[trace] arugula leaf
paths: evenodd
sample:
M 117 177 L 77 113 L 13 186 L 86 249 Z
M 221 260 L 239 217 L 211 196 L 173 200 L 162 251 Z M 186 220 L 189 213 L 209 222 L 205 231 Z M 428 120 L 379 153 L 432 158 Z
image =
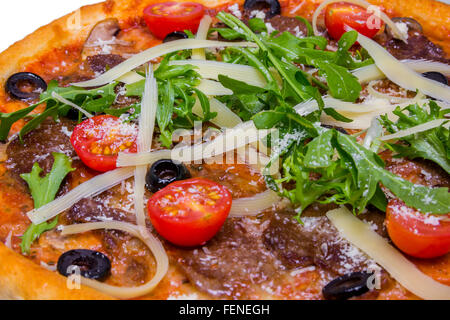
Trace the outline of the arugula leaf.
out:
M 170 147 L 172 143 L 172 134 L 166 128 L 170 125 L 173 114 L 173 108 L 175 100 L 175 95 L 173 87 L 171 81 L 165 81 L 162 86 L 158 86 L 158 90 L 159 102 L 157 111 L 156 118 L 161 134 L 160 138 L 163 145 L 167 147 Z
M 450 136 L 449 129 L 441 125 L 439 127 L 404 137 L 399 139 L 399 141 L 406 142 L 408 146 L 400 144 L 388 144 L 392 149 L 397 152 L 399 156 L 411 158 L 409 159 L 422 158 L 427 159 L 436 163 L 443 168 L 446 172 L 450 174 L 450 169 L 449 142 Z M 386 115 L 381 117 L 381 123 L 391 133 L 407 129 L 437 119 L 445 119 L 444 113 L 438 105 L 433 100 L 429 104 L 429 112 L 423 107 L 416 104 L 408 106 L 402 110 L 399 106 L 392 112 L 399 117 L 396 123 L 392 122 Z
M 295 18 L 305 24 L 305 25 L 307 29 L 307 37 L 312 36 L 314 35 L 314 31 L 312 26 L 306 18 L 300 16 L 296 16 Z
M 267 32 L 267 28 L 263 19 L 257 18 L 253 18 L 249 20 L 248 19 L 248 24 L 251 30 L 254 32 L 260 33 L 261 32 Z
M 30 189 L 32 197 L 34 201 L 34 207 L 39 208 L 54 200 L 62 182 L 69 172 L 76 170 L 71 167 L 71 159 L 63 153 L 52 153 L 54 159 L 54 163 L 50 172 L 45 177 L 41 177 L 42 170 L 37 162 L 34 164 L 31 172 L 26 174 L 21 174 L 22 179 L 26 181 Z M 22 237 L 21 248 L 23 253 L 29 253 L 31 245 L 43 232 L 53 229 L 57 223 L 57 218 L 52 222 L 45 222 L 38 225 L 31 224 Z
M 31 106 L 17 111 L 12 113 L 0 113 L 0 141 L 4 143 L 7 139 L 12 126 L 15 122 L 25 117 L 26 116 L 35 109 L 38 105 L 39 104 L 36 104 Z

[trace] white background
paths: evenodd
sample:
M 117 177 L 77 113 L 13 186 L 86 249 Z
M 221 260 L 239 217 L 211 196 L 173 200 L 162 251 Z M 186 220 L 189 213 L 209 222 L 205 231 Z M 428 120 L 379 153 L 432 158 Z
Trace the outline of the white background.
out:
M 20 40 L 40 27 L 58 18 L 75 10 L 84 5 L 100 2 L 102 0 L 0 0 L 0 52 L 4 50 L 16 41 Z M 450 0 L 440 0 L 443 2 L 450 3 Z

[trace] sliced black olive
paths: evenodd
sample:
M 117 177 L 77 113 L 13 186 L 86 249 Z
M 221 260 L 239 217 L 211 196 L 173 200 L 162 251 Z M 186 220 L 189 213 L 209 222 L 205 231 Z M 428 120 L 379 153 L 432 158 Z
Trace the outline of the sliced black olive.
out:
M 426 72 L 422 74 L 424 77 L 441 83 L 448 85 L 448 80 L 446 76 L 438 72 L 430 71 L 432 72 Z
M 64 276 L 70 276 L 73 271 L 73 266 L 78 266 L 80 269 L 80 275 L 86 278 L 98 280 L 104 280 L 109 275 L 111 268 L 111 264 L 109 258 L 102 253 L 96 251 L 83 249 L 77 249 L 68 251 L 61 255 L 58 260 L 57 267 L 58 272 Z
M 33 73 L 27 72 L 21 72 L 12 75 L 8 79 L 6 83 L 6 91 L 13 97 L 17 99 L 24 100 L 33 98 L 38 98 L 41 92 L 45 91 L 47 89 L 47 85 L 45 81 L 39 76 Z M 24 87 L 29 87 L 29 90 L 24 91 Z
M 264 4 L 270 8 L 268 12 L 267 18 L 268 17 L 273 17 L 273 16 L 281 14 L 281 6 L 278 0 L 246 0 L 244 4 L 244 9 L 247 10 L 252 10 L 261 9 L 262 6 L 258 6 L 258 5 L 262 5 Z
M 188 38 L 188 35 L 184 32 L 180 31 L 176 31 L 171 33 L 170 33 L 164 38 L 163 43 L 165 43 L 177 40 L 186 39 Z
M 408 25 L 408 30 L 412 30 L 421 33 L 423 33 L 423 29 L 420 23 L 415 20 L 415 19 L 407 17 L 396 17 L 391 19 L 394 22 L 401 22 L 406 23 L 407 27 Z M 392 36 L 392 33 L 389 27 L 389 26 L 386 25 L 385 31 Z
M 183 180 L 190 178 L 190 174 L 186 166 L 181 163 L 177 163 L 171 160 L 167 159 L 156 161 L 149 170 L 146 177 L 146 185 L 149 191 L 154 193 L 162 189 L 171 183 L 176 181 Z
M 367 284 L 369 278 L 372 274 L 364 272 L 356 272 L 336 278 L 329 283 L 322 289 L 322 293 L 325 299 L 330 300 L 344 300 L 348 299 L 352 297 L 361 295 L 369 291 Z

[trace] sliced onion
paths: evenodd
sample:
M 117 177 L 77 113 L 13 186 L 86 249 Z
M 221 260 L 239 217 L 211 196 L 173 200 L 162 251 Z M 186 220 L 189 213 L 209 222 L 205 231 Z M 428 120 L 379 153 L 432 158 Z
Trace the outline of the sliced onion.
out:
M 120 168 L 97 176 L 87 181 L 76 187 L 66 194 L 58 198 L 46 205 L 37 209 L 34 209 L 27 213 L 27 215 L 34 224 L 39 224 L 48 220 L 56 216 L 60 213 L 70 208 L 79 201 L 85 198 L 97 195 L 111 188 L 134 175 L 134 167 L 129 167 L 125 168 Z M 170 158 L 171 152 L 170 150 L 153 151 L 148 158 L 148 164 L 150 164 L 161 159 L 165 159 Z
M 172 41 L 153 47 L 133 56 L 122 63 L 102 74 L 98 77 L 94 79 L 73 84 L 73 85 L 81 87 L 94 87 L 104 85 L 110 83 L 130 71 L 154 59 L 169 53 L 181 50 L 214 47 L 227 47 L 231 46 L 248 47 L 256 47 L 256 43 L 246 42 L 230 42 L 206 40 L 186 39 L 182 39 L 180 40 Z
M 450 78 L 450 65 L 444 63 L 432 61 L 422 60 L 401 60 L 400 62 L 405 65 L 409 68 L 419 73 L 423 73 L 432 71 L 441 73 Z M 386 77 L 380 69 L 374 64 L 368 66 L 357 69 L 352 71 L 353 75 L 357 77 L 360 83 L 363 83 L 375 80 L 380 80 Z
M 422 272 L 411 262 L 385 239 L 372 230 L 370 226 L 356 217 L 344 206 L 339 209 L 328 211 L 327 216 L 331 222 L 338 230 L 341 235 L 348 241 L 366 253 L 371 258 L 380 265 L 396 280 L 404 287 L 416 295 L 424 299 L 439 300 L 450 300 L 450 286 L 447 286 L 433 279 Z
M 257 215 L 265 210 L 272 208 L 282 199 L 275 192 L 271 190 L 267 190 L 252 197 L 246 198 L 234 199 L 230 213 L 230 216 L 235 217 L 249 216 L 253 216 Z
M 380 19 L 384 21 L 391 29 L 394 36 L 398 39 L 400 39 L 406 43 L 408 42 L 405 36 L 399 29 L 396 25 L 385 13 L 380 10 Z M 332 3 L 339 2 L 343 2 L 340 0 L 326 0 L 321 3 L 316 10 L 313 15 L 312 24 L 315 36 L 320 34 L 317 28 L 317 19 L 320 14 L 325 7 Z M 372 5 L 366 1 L 362 0 L 347 0 L 344 2 L 355 4 L 367 9 Z
M 242 119 L 238 116 L 224 104 L 216 99 L 212 98 L 210 101 L 210 112 L 217 112 L 217 116 L 211 120 L 212 123 L 222 128 L 233 128 L 242 123 Z M 203 118 L 203 112 L 199 101 L 197 101 L 192 110 L 193 113 Z
M 421 132 L 423 132 L 440 126 L 444 123 L 447 122 L 447 124 L 443 126 L 448 127 L 450 124 L 448 119 L 437 119 L 403 130 L 401 130 L 393 134 L 387 135 L 384 136 L 380 138 L 380 140 L 387 141 L 387 140 L 398 139 L 404 137 Z
M 212 19 L 209 15 L 205 15 L 200 22 L 196 37 L 197 40 L 206 40 L 207 38 L 209 29 L 212 22 Z M 201 49 L 194 49 L 192 52 L 192 59 L 205 60 L 206 60 L 205 50 L 203 48 Z
M 366 49 L 371 57 L 373 58 L 377 66 L 386 76 L 390 80 L 405 89 L 413 91 L 419 90 L 425 94 L 434 98 L 448 102 L 450 102 L 450 87 L 441 83 L 426 78 L 412 70 L 392 56 L 386 49 L 374 41 L 358 33 L 358 41 L 362 47 Z
M 64 98 L 55 92 L 52 92 L 52 97 L 61 102 L 71 107 L 72 107 L 85 115 L 86 117 L 91 118 L 94 116 L 79 106 Z
M 89 223 L 64 226 L 62 231 L 62 235 L 70 235 L 89 231 L 102 229 L 119 230 L 130 234 L 138 238 L 144 243 L 146 244 L 153 254 L 156 261 L 156 270 L 155 274 L 151 280 L 145 284 L 137 287 L 119 287 L 110 285 L 90 279 L 82 277 L 81 282 L 82 284 L 93 288 L 104 293 L 120 299 L 131 299 L 146 295 L 152 291 L 166 275 L 169 267 L 169 262 L 168 257 L 160 241 L 148 232 L 148 237 L 143 237 L 139 228 L 139 227 L 129 223 L 114 221 L 109 221 L 105 222 Z

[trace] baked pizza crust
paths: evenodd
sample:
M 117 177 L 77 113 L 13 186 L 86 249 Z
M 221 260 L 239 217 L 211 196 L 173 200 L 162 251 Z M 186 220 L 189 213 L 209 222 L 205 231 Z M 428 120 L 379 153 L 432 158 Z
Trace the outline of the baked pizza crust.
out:
M 125 21 L 139 15 L 143 8 L 150 4 L 164 1 L 156 0 L 108 0 L 101 3 L 82 7 L 79 11 L 67 15 L 37 30 L 22 40 L 17 42 L 0 54 L 0 92 L 4 92 L 3 87 L 7 78 L 25 65 L 52 50 L 66 46 L 83 43 L 91 30 L 97 22 L 110 17 L 115 17 L 121 21 Z M 49 271 L 0 243 L 0 299 L 21 299 L 34 300 L 39 299 L 62 300 L 78 299 L 95 300 L 114 299 L 109 296 L 88 287 L 83 286 L 79 289 L 68 289 L 67 284 L 67 279 L 56 272 Z M 433 0 L 369 0 L 373 4 L 382 6 L 390 17 L 397 16 L 412 17 L 422 24 L 425 34 L 435 43 L 441 45 L 448 55 L 450 54 L 450 6 Z M 236 1 L 220 0 L 194 0 L 209 7 L 225 7 L 234 3 L 243 4 L 243 0 Z M 314 10 L 322 0 L 303 0 L 306 18 L 311 18 Z M 281 5 L 285 4 L 300 1 L 296 0 L 281 0 Z

